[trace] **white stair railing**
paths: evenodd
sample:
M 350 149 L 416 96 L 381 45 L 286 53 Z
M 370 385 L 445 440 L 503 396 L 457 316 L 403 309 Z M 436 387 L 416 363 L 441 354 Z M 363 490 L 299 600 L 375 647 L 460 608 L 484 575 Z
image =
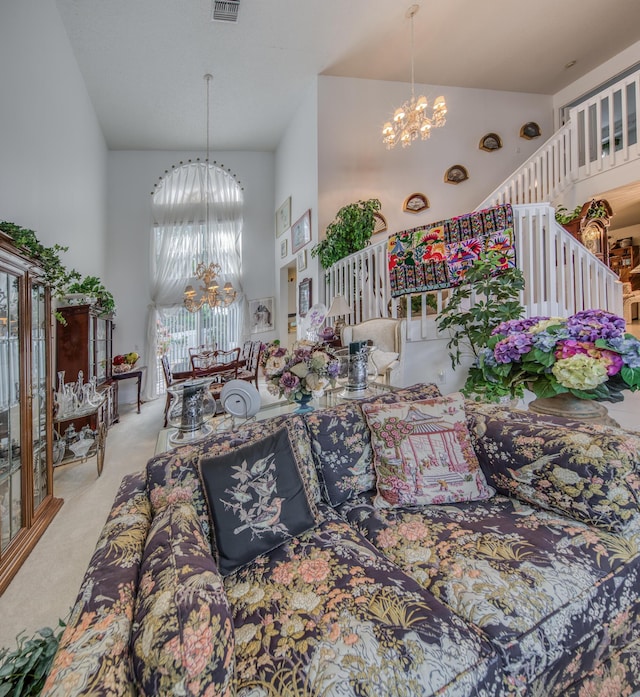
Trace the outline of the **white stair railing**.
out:
M 640 156 L 637 117 L 640 100 L 640 71 L 636 71 L 571 109 L 568 121 L 522 165 L 477 206 L 481 209 L 505 203 L 517 204 L 553 202 L 567 189 L 576 182 L 615 168 Z
M 519 298 L 528 316 L 567 316 L 583 309 L 599 308 L 622 314 L 622 285 L 614 273 L 555 221 L 554 208 L 546 204 L 514 205 L 514 231 L 517 265 L 524 273 L 525 287 Z M 335 295 L 343 295 L 353 311 L 346 319 L 347 323 L 354 324 L 379 317 L 397 317 L 402 304 L 407 317 L 407 340 L 426 340 L 437 338 L 435 319 L 446 303 L 450 291 L 443 290 L 414 294 L 412 300 L 392 299 L 387 270 L 387 244 L 386 240 L 339 261 L 325 273 L 325 296 L 329 302 Z
M 637 116 L 640 99 L 640 69 L 571 109 L 569 120 L 520 167 L 478 205 L 478 209 L 509 203 L 514 206 L 514 227 L 518 266 L 524 273 L 526 286 L 521 298 L 528 315 L 566 316 L 582 309 L 599 308 L 622 314 L 622 286 L 616 275 L 555 221 L 554 210 L 549 204 L 577 182 L 640 157 Z M 397 317 L 401 311 L 407 316 L 408 339 L 428 339 L 437 337 L 434 319 L 446 303 L 448 290 L 417 294 L 409 300 L 391 298 L 387 267 L 386 240 L 339 261 L 325 273 L 325 299 L 328 303 L 336 295 L 343 295 L 354 311 L 345 319 L 352 324 L 379 317 Z

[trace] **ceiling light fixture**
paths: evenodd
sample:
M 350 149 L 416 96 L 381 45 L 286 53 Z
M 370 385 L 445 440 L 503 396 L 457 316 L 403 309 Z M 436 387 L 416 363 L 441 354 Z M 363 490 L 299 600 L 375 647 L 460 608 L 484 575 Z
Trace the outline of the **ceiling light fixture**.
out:
M 235 299 L 237 294 L 231 283 L 226 282 L 221 292 L 217 279 L 222 269 L 218 263 L 207 263 L 200 261 L 195 270 L 195 277 L 202 282 L 199 297 L 192 285 L 187 285 L 184 291 L 183 302 L 186 309 L 193 313 L 197 312 L 207 303 L 211 308 L 230 305 Z M 210 205 L 209 196 L 211 187 L 210 182 L 210 166 L 209 162 L 210 148 L 210 83 L 212 79 L 212 74 L 205 74 L 204 78 L 206 82 L 206 158 L 205 163 L 206 171 L 204 196 L 205 210 L 205 222 L 206 228 L 205 240 L 209 241 L 210 213 Z
M 422 96 L 415 98 L 414 79 L 414 41 L 413 18 L 419 9 L 419 5 L 415 4 L 407 9 L 406 16 L 411 20 L 411 99 L 396 110 L 393 117 L 393 122 L 386 122 L 382 129 L 383 141 L 388 149 L 392 149 L 399 141 L 405 148 L 419 137 L 423 140 L 430 138 L 431 130 L 445 125 L 447 109 L 445 100 L 443 96 L 437 97 L 431 108 L 431 114 L 428 115 L 428 103 L 426 97 Z

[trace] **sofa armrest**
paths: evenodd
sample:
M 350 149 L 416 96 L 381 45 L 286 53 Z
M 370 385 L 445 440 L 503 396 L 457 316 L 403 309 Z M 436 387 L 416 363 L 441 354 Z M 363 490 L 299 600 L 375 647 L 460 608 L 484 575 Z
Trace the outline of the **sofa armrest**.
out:
M 122 482 L 82 583 L 77 599 L 62 637 L 42 694 L 47 697 L 73 697 L 77 695 L 104 694 L 103 685 L 109 685 L 109 696 L 114 697 L 134 694 L 129 643 L 135 601 L 138 585 L 138 575 L 145 542 L 151 521 L 151 507 L 147 495 L 144 474 L 127 475 Z
M 577 521 L 619 533 L 628 533 L 640 530 L 640 437 L 622 429 L 593 425 L 516 410 L 467 402 L 466 408 L 468 423 L 475 451 L 488 482 L 500 492 L 548 510 L 561 513 Z

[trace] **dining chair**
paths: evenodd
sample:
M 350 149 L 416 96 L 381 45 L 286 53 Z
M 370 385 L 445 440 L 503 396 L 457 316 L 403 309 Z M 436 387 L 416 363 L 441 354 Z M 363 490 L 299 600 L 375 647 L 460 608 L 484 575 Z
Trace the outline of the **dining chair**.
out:
M 165 383 L 165 387 L 167 388 L 166 396 L 166 400 L 164 412 L 164 428 L 166 428 L 168 424 L 168 419 L 167 419 L 171 398 L 168 388 L 176 384 L 192 377 L 192 373 L 189 371 L 172 371 L 167 354 L 162 356 L 161 361 Z

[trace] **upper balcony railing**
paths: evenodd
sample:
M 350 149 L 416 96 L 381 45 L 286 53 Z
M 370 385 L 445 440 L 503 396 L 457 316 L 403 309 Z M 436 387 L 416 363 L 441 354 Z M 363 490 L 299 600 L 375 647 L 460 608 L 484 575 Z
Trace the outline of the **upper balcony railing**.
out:
M 574 107 L 569 111 L 569 120 L 520 167 L 507 179 L 484 199 L 478 207 L 480 209 L 504 203 L 520 204 L 550 202 L 556 201 L 560 194 L 575 183 L 639 158 L 637 111 L 640 100 L 640 71 L 637 71 Z

